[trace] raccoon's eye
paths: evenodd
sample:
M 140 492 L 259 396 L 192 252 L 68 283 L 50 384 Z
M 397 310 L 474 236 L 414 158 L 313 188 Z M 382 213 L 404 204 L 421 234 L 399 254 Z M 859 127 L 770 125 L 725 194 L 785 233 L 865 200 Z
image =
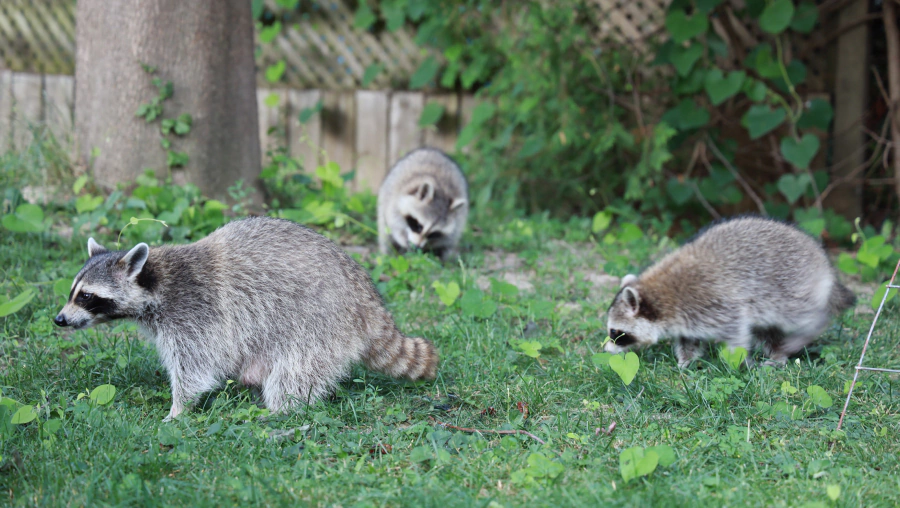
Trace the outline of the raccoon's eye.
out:
M 439 231 L 435 231 L 428 233 L 426 236 L 427 239 L 435 239 L 439 238 L 443 236 L 443 233 Z
M 422 225 L 414 218 L 410 216 L 406 216 L 406 221 L 409 228 L 415 233 L 420 233 L 423 229 Z
M 81 297 L 79 298 L 86 300 L 90 299 L 93 295 L 92 293 L 82 291 L 79 296 Z

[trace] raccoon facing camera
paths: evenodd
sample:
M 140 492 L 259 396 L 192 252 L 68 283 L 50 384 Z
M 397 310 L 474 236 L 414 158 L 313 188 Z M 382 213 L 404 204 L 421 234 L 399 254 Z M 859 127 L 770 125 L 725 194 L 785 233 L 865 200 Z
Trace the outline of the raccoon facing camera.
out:
M 264 404 L 274 413 L 299 405 L 315 402 L 330 393 L 356 362 L 396 378 L 414 380 L 435 378 L 438 361 L 436 347 L 427 339 L 404 336 L 397 328 L 366 271 L 334 243 L 304 226 L 285 220 L 263 217 L 254 217 L 228 223 L 205 238 L 190 245 L 150 247 L 144 242 L 127 251 L 109 251 L 90 238 L 88 245 L 89 259 L 74 279 L 66 305 L 53 321 L 59 326 L 81 329 L 116 319 L 132 319 L 155 346 L 171 381 L 172 405 L 166 421 L 176 417 L 200 396 L 230 378 L 260 388 Z
M 675 356 L 681 368 L 702 356 L 705 342 L 723 342 L 732 349 L 742 347 L 750 353 L 758 346 L 767 358 L 766 365 L 784 365 L 790 355 L 797 353 L 823 333 L 832 318 L 855 305 L 856 296 L 838 280 L 837 274 L 819 242 L 798 228 L 782 222 L 754 216 L 745 216 L 717 223 L 637 276 L 630 274 L 622 279 L 620 288 L 607 312 L 608 340 L 604 350 L 614 353 L 655 344 L 662 339 L 675 340 Z M 753 361 L 748 354 L 747 364 L 752 365 Z
M 468 192 L 467 183 L 459 166 L 448 156 L 439 150 L 431 148 L 418 148 L 399 160 L 391 169 L 379 189 L 378 206 L 379 251 L 388 256 L 393 250 L 402 253 L 417 249 L 433 253 L 446 261 L 457 255 L 459 240 L 465 228 L 468 212 Z

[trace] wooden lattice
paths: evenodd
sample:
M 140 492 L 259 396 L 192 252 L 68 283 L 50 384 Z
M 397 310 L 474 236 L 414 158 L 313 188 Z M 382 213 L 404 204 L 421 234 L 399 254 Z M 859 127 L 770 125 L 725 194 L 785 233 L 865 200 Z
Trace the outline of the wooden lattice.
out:
M 74 70 L 75 28 L 75 2 L 71 0 L 1 0 L 0 5 L 0 68 L 8 68 L 13 70 L 52 74 L 72 74 Z

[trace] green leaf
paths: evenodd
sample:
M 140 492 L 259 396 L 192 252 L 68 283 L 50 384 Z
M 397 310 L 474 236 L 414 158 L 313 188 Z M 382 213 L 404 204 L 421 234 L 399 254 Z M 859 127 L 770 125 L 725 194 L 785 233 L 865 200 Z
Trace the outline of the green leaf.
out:
M 60 279 L 55 282 L 53 286 L 53 290 L 55 295 L 63 297 L 67 297 L 71 291 L 72 281 L 65 279 Z
M 655 451 L 649 450 L 645 450 L 640 447 L 632 447 L 624 450 L 620 453 L 619 462 L 620 473 L 623 479 L 627 482 L 635 478 L 649 475 L 656 469 L 659 462 L 659 456 Z
M 754 102 L 760 102 L 764 100 L 768 90 L 765 84 L 761 81 L 751 79 L 747 79 L 742 87 L 742 91 Z
M 14 232 L 41 232 L 45 230 L 44 217 L 44 211 L 38 206 L 33 204 L 25 203 L 17 207 L 14 213 L 4 215 L 1 221 L 4 228 Z
M 480 102 L 473 110 L 470 122 L 478 125 L 482 124 L 493 117 L 497 107 L 492 102 Z
M 690 184 L 679 181 L 678 178 L 673 177 L 668 180 L 666 189 L 668 194 L 677 205 L 682 205 L 689 201 L 694 194 L 694 189 Z
M 366 67 L 362 80 L 361 84 L 364 88 L 369 86 L 372 81 L 384 70 L 384 66 L 379 63 L 375 63 Z
M 625 385 L 630 385 L 636 375 L 640 365 L 639 357 L 633 352 L 627 352 L 623 357 L 621 354 L 610 357 L 609 362 L 610 368 L 619 375 Z
M 676 461 L 676 457 L 674 451 L 669 445 L 658 445 L 651 447 L 647 448 L 646 451 L 652 451 L 656 453 L 659 458 L 658 462 L 660 466 L 667 467 Z
M 406 17 L 405 9 L 407 4 L 406 0 L 383 0 L 380 4 L 381 11 L 386 21 L 387 28 L 391 33 L 399 29 L 404 25 Z
M 323 101 L 319 100 L 313 107 L 305 108 L 300 113 L 298 118 L 300 123 L 303 124 L 307 123 L 314 115 L 320 112 L 323 108 Z
M 269 93 L 264 100 L 264 105 L 269 108 L 274 108 L 278 106 L 280 101 L 280 96 L 275 93 Z
M 279 81 L 283 75 L 286 69 L 286 62 L 282 59 L 275 64 L 267 67 L 265 74 L 266 80 L 272 83 L 275 83 Z
M 872 297 L 871 302 L 871 306 L 873 310 L 877 310 L 880 305 L 887 289 L 888 282 L 885 282 L 878 287 L 875 291 Z M 888 293 L 885 303 L 889 302 L 896 296 L 897 290 L 896 288 L 891 288 Z
M 88 181 L 88 175 L 83 175 L 77 179 L 74 183 L 72 189 L 74 194 L 78 194 L 84 187 Z
M 497 304 L 492 300 L 484 298 L 484 293 L 479 289 L 468 289 L 459 301 L 461 309 L 465 315 L 486 319 L 493 315 L 497 308 Z
M 90 400 L 101 406 L 110 403 L 113 399 L 116 393 L 116 387 L 110 384 L 105 384 L 97 387 L 90 392 Z
M 263 13 L 265 7 L 264 0 L 251 0 L 251 15 L 253 20 L 259 20 Z
M 814 128 L 827 131 L 833 117 L 833 110 L 829 102 L 823 99 L 814 99 L 809 101 L 805 110 L 804 110 L 797 123 L 797 127 L 800 129 Z
M 534 478 L 547 478 L 554 479 L 564 472 L 565 468 L 561 463 L 553 461 L 549 459 L 541 453 L 534 452 L 529 455 L 527 461 L 528 467 L 524 469 L 526 474 Z
M 342 188 L 344 183 L 343 179 L 340 176 L 340 167 L 335 161 L 330 161 L 322 166 L 317 167 L 315 172 L 316 176 L 320 178 L 322 182 L 331 185 L 336 188 Z
M 540 351 L 542 348 L 542 344 L 537 341 L 522 341 L 515 343 L 516 347 L 522 351 L 525 355 L 532 358 L 536 358 L 540 357 Z
M 733 369 L 738 369 L 748 356 L 748 350 L 742 347 L 736 347 L 733 351 L 728 346 L 724 345 L 720 348 L 719 353 L 720 357 Z
M 432 81 L 433 81 L 440 67 L 440 63 L 432 56 L 428 56 L 419 66 L 410 79 L 410 89 L 418 89 L 423 87 Z
M 26 424 L 36 419 L 37 418 L 37 414 L 34 410 L 33 406 L 29 405 L 23 405 L 13 414 L 11 418 L 10 423 L 17 425 Z
M 513 284 L 491 277 L 490 279 L 491 289 L 491 293 L 508 298 L 514 298 L 518 296 L 519 292 L 519 288 Z
M 444 107 L 442 104 L 435 102 L 428 102 L 425 106 L 420 117 L 418 125 L 422 127 L 434 125 L 440 120 L 444 112 Z
M 359 2 L 359 6 L 354 15 L 354 27 L 361 30 L 368 30 L 377 20 L 377 18 L 369 6 L 366 1 Z
M 671 126 L 681 130 L 688 130 L 705 126 L 710 121 L 710 114 L 707 109 L 699 106 L 691 99 L 684 99 L 675 107 L 666 112 L 661 119 Z
M 819 406 L 826 409 L 832 407 L 833 403 L 832 399 L 822 387 L 817 385 L 812 385 L 807 388 L 807 392 L 813 402 Z
M 261 42 L 265 43 L 269 43 L 273 41 L 281 32 L 282 25 L 280 21 L 277 21 L 271 25 L 267 27 L 263 27 L 259 32 L 259 38 Z
M 409 269 L 409 263 L 405 257 L 401 256 L 397 256 L 390 259 L 390 265 L 398 274 L 402 274 L 406 273 Z
M 682 43 L 707 31 L 709 26 L 708 15 L 697 13 L 689 18 L 683 9 L 674 9 L 668 13 L 665 19 L 665 25 L 671 35 L 673 41 L 677 44 Z
M 859 268 L 855 259 L 849 254 L 845 252 L 843 252 L 838 255 L 837 265 L 840 270 L 845 273 L 850 275 L 854 275 L 858 273 Z
M 828 485 L 826 488 L 826 493 L 829 499 L 836 503 L 841 494 L 841 489 L 840 485 Z
M 600 211 L 595 214 L 592 221 L 592 232 L 596 234 L 607 229 L 611 223 L 613 216 L 612 212 L 606 211 Z
M 453 281 L 446 285 L 437 279 L 431 286 L 437 294 L 443 304 L 450 308 L 459 296 L 459 284 Z
M 725 0 L 696 0 L 696 5 L 699 11 L 702 13 L 708 14 Z
M 102 204 L 104 200 L 102 196 L 92 196 L 88 194 L 77 197 L 76 201 L 76 212 L 79 214 L 92 211 L 96 209 Z
M 818 20 L 818 9 L 816 3 L 812 1 L 805 0 L 798 5 L 794 13 L 790 24 L 790 28 L 795 31 L 806 34 L 810 33 L 815 26 Z
M 34 290 L 31 288 L 27 288 L 13 299 L 3 302 L 0 306 L 0 317 L 4 317 L 12 314 L 18 311 L 30 302 L 34 298 L 35 294 Z
M 810 179 L 808 174 L 803 173 L 798 175 L 786 174 L 781 177 L 777 183 L 778 190 L 783 194 L 790 204 L 795 203 L 803 194 L 810 183 Z
M 782 138 L 780 145 L 781 153 L 785 159 L 799 169 L 808 169 L 810 163 L 820 147 L 820 142 L 817 136 L 810 133 L 805 133 L 799 142 L 790 136 Z
M 746 78 L 746 73 L 743 71 L 737 71 L 731 72 L 725 77 L 723 72 L 719 69 L 712 69 L 706 75 L 704 82 L 705 89 L 712 103 L 717 106 L 721 104 L 739 92 Z
M 794 6 L 792 0 L 774 0 L 772 3 L 768 4 L 762 13 L 759 19 L 760 28 L 767 33 L 775 35 L 779 34 L 785 30 L 790 24 L 794 14 Z
M 703 47 L 700 43 L 695 43 L 686 48 L 681 46 L 676 47 L 671 54 L 670 59 L 678 74 L 683 77 L 688 75 L 696 62 L 700 59 L 703 54 Z
M 775 110 L 766 105 L 757 104 L 750 107 L 741 120 L 741 124 L 748 129 L 751 139 L 757 139 L 778 127 L 784 120 L 786 116 L 786 112 L 782 107 Z

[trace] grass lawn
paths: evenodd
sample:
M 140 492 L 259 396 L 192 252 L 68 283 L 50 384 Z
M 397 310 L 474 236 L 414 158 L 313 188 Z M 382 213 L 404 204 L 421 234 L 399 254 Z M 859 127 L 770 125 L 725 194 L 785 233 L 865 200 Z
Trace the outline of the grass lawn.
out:
M 714 351 L 690 370 L 678 370 L 668 343 L 639 353 L 640 367 L 628 386 L 599 353 L 605 334 L 603 315 L 618 283 L 602 269 L 613 252 L 623 270 L 641 268 L 672 244 L 649 238 L 633 241 L 625 251 L 574 240 L 565 230 L 590 223 L 574 222 L 549 228 L 544 219 L 529 219 L 470 236 L 462 264 L 443 266 L 422 254 L 378 261 L 364 246 L 351 248 L 372 272 L 403 332 L 432 338 L 442 352 L 437 382 L 404 385 L 357 367 L 332 398 L 294 414 L 271 416 L 255 406 L 254 392 L 232 383 L 171 424 L 161 423 L 169 408 L 169 386 L 152 346 L 140 340 L 134 326 L 123 322 L 77 332 L 55 329 L 51 320 L 64 302 L 52 289 L 57 280 L 69 282 L 85 260 L 84 238 L 66 240 L 53 235 L 0 233 L 0 260 L 7 297 L 16 296 L 28 283 L 39 289 L 35 300 L 0 323 L 0 386 L 3 396 L 35 407 L 36 420 L 17 426 L 8 422 L 20 405 L 7 401 L 0 411 L 0 503 L 12 505 L 152 505 L 529 506 L 900 506 L 900 394 L 897 375 L 863 374 L 842 433 L 834 433 L 850 377 L 872 317 L 866 295 L 856 312 L 847 312 L 816 344 L 782 370 L 733 368 Z M 900 366 L 897 307 L 890 304 L 879 324 L 867 365 Z M 624 449 L 670 446 L 675 461 L 665 448 L 625 453 L 637 459 L 624 480 L 619 461 Z M 466 432 L 440 425 L 486 430 L 525 430 L 533 435 Z M 114 385 L 115 396 L 106 403 L 96 386 Z

